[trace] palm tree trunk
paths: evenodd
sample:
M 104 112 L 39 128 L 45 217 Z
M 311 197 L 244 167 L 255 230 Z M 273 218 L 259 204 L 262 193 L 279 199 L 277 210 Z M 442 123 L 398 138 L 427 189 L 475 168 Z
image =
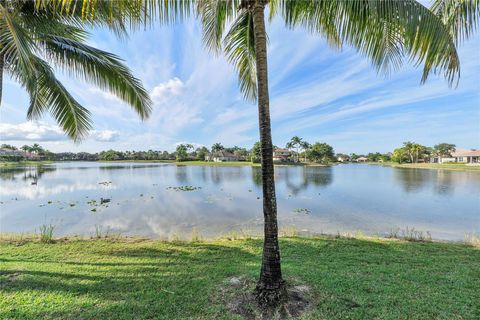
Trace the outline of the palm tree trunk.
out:
M 264 242 L 262 262 L 260 277 L 256 287 L 257 298 L 260 303 L 265 304 L 271 304 L 276 302 L 284 296 L 285 288 L 281 270 L 280 257 L 280 253 L 278 241 L 278 231 L 276 197 L 275 192 L 274 173 L 271 130 L 269 104 L 266 35 L 264 18 L 265 0 L 256 0 L 253 9 L 254 34 L 256 54 L 257 82 L 258 90 L 258 104 L 261 150 L 261 161 L 263 196 L 264 230 Z
M 1 105 L 2 100 L 3 82 L 3 78 L 4 60 L 4 54 L 2 53 L 0 53 L 0 107 Z

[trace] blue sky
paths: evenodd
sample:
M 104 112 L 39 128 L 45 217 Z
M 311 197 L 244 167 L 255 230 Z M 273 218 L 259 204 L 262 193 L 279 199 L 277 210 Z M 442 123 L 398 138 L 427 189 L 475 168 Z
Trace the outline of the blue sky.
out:
M 379 76 L 369 62 L 349 47 L 337 50 L 328 47 L 322 39 L 303 30 L 286 30 L 280 20 L 266 25 L 269 36 L 269 74 L 273 137 L 274 144 L 282 146 L 295 134 L 311 142 L 326 142 L 332 145 L 336 152 L 350 153 L 383 152 L 390 151 L 404 141 L 411 140 L 426 145 L 433 145 L 440 142 L 454 143 L 461 148 L 480 148 L 480 36 L 469 40 L 458 47 L 461 63 L 461 78 L 457 89 L 449 88 L 445 79 L 432 74 L 425 85 L 420 85 L 421 70 L 406 63 L 401 70 L 387 77 Z M 77 99 L 92 112 L 94 129 L 88 138 L 80 144 L 74 144 L 67 139 L 48 115 L 38 122 L 26 122 L 28 97 L 20 86 L 10 78 L 5 79 L 2 106 L 0 110 L 0 137 L 2 143 L 11 143 L 18 146 L 37 142 L 53 151 L 85 151 L 94 152 L 111 148 L 121 150 L 174 150 L 176 144 L 184 142 L 209 146 L 218 141 L 227 146 L 236 145 L 250 147 L 258 138 L 258 122 L 256 105 L 243 100 L 239 91 L 235 71 L 222 56 L 214 56 L 202 47 L 200 25 L 192 19 L 181 24 L 134 32 L 127 40 L 119 40 L 107 31 L 97 30 L 93 32 L 90 44 L 119 55 L 142 81 L 151 94 L 154 104 L 152 116 L 142 123 L 133 111 L 113 96 L 88 84 L 61 74 L 60 78 Z

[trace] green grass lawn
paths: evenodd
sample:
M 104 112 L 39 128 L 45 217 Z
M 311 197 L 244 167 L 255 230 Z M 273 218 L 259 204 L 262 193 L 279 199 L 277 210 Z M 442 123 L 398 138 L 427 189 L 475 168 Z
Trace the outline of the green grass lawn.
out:
M 480 172 L 480 166 L 473 166 L 462 164 L 447 164 L 425 163 L 415 163 L 417 164 L 408 163 L 400 164 L 391 162 L 381 163 L 369 162 L 369 164 L 381 165 L 388 166 L 403 168 L 409 168 L 432 169 L 443 169 L 447 170 L 468 171 L 475 171 Z
M 0 163 L 0 168 L 3 167 L 25 166 L 27 166 L 46 165 L 54 163 L 51 161 L 21 161 L 17 162 L 9 161 L 7 162 L 3 161 L 1 162 Z
M 217 293 L 228 277 L 242 275 L 253 279 L 258 275 L 262 240 L 244 240 L 192 243 L 172 243 L 155 241 L 99 240 L 69 240 L 50 244 L 28 241 L 24 243 L 0 242 L 0 319 L 239 319 L 227 312 Z M 316 296 L 316 305 L 302 319 L 480 319 L 480 249 L 464 245 L 448 243 L 429 243 L 376 240 L 284 238 L 281 242 L 284 277 L 291 282 L 308 284 Z

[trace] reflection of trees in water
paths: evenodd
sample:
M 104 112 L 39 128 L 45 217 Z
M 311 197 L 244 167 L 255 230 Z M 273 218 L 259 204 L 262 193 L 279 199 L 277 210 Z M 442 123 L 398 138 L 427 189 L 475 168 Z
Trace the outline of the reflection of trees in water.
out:
M 209 180 L 213 182 L 213 184 L 217 185 L 223 182 L 229 182 L 244 179 L 246 175 L 244 168 L 240 167 L 232 167 L 210 166 L 201 166 L 201 174 L 199 175 L 203 180 L 204 184 Z
M 21 179 L 26 181 L 28 180 L 32 180 L 36 181 L 40 179 L 44 174 L 48 172 L 52 172 L 56 170 L 56 168 L 52 166 L 37 166 L 33 167 L 21 167 L 5 168 L 0 170 L 0 180 L 12 180 Z
M 252 167 L 252 179 L 253 183 L 257 186 L 261 186 L 262 184 L 262 178 L 261 171 L 261 167 Z
M 293 183 L 290 178 L 291 178 L 291 172 L 287 169 L 284 177 L 286 186 L 290 193 L 294 195 L 298 195 L 302 191 L 307 189 L 309 185 L 322 186 L 326 186 L 332 183 L 333 179 L 332 168 L 330 167 L 308 167 L 304 166 L 306 167 L 302 167 L 300 172 L 294 172 L 294 179 L 298 179 L 298 176 L 302 177 L 300 183 Z
M 176 166 L 175 175 L 177 183 L 178 182 L 182 184 L 187 183 L 188 181 L 187 166 Z
M 441 170 L 436 172 L 436 180 L 434 186 L 434 191 L 438 194 L 446 195 L 450 195 L 453 194 L 454 190 L 455 179 L 454 177 L 456 173 L 458 177 L 458 173 L 450 171 L 445 170 Z
M 430 170 L 419 169 L 411 168 L 413 169 L 408 168 L 404 169 L 405 168 L 397 168 L 393 170 L 395 179 L 402 187 L 405 192 L 419 192 L 424 188 L 427 181 L 432 179 L 430 175 L 431 174 Z
M 291 194 L 296 195 L 307 188 L 311 185 L 320 186 L 326 186 L 332 183 L 333 180 L 332 167 L 312 167 L 305 166 L 301 167 L 276 167 L 275 178 L 277 184 L 284 181 L 287 188 Z M 261 168 L 257 167 L 252 167 L 252 180 L 256 186 L 260 186 L 262 183 Z
M 394 178 L 402 187 L 404 191 L 409 193 L 414 192 L 419 192 L 424 189 L 428 185 L 432 185 L 434 190 L 437 194 L 448 195 L 453 193 L 455 184 L 461 175 L 456 172 L 445 170 L 435 170 L 408 168 L 394 168 Z

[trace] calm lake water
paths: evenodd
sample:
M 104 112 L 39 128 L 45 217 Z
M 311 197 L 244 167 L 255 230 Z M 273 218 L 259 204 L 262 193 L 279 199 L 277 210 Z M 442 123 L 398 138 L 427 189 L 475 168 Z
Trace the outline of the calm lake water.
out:
M 254 234 L 261 233 L 263 226 L 260 169 L 255 167 L 178 166 L 172 164 L 100 163 L 74 162 L 37 167 L 0 169 L 0 232 L 35 232 L 43 224 L 55 224 L 55 235 L 94 235 L 96 230 L 125 235 L 139 235 L 163 239 L 177 237 L 189 238 L 194 227 L 203 238 L 211 238 L 232 232 Z M 433 237 L 439 239 L 462 240 L 466 233 L 480 233 L 480 173 L 438 170 L 407 169 L 352 164 L 330 167 L 275 167 L 280 228 L 295 228 L 301 233 L 339 233 L 361 231 L 367 234 L 388 234 L 392 229 L 408 227 L 430 232 Z M 189 185 L 195 190 L 185 191 L 176 188 Z M 100 198 L 111 199 L 109 203 L 100 204 Z

